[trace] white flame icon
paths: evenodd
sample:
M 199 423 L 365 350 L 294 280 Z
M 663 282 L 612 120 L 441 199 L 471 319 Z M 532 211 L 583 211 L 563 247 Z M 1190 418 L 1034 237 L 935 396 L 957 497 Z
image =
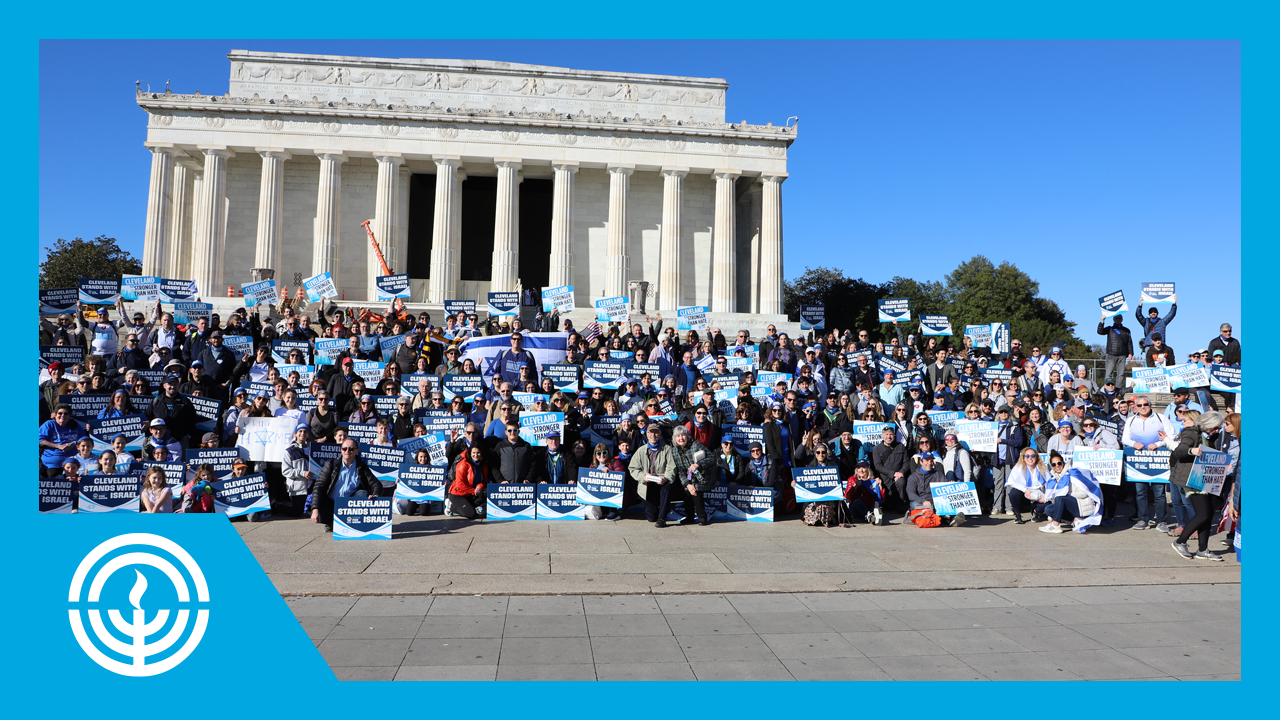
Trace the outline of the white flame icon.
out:
M 145 577 L 140 571 L 135 569 L 136 579 L 134 586 L 129 594 L 129 600 L 131 605 L 137 610 L 141 610 L 140 600 L 147 588 L 147 582 Z

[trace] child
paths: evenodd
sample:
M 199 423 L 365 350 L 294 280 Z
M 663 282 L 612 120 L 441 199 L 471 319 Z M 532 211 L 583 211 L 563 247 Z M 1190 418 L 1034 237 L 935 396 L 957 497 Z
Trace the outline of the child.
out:
M 192 481 L 183 487 L 182 496 L 181 513 L 214 513 L 214 495 L 211 483 L 215 481 L 214 470 L 211 464 L 206 463 L 199 466 Z
M 140 500 L 143 513 L 172 513 L 173 498 L 171 490 L 168 488 L 165 471 L 159 467 L 150 467 L 146 473 L 143 487 L 140 493 Z

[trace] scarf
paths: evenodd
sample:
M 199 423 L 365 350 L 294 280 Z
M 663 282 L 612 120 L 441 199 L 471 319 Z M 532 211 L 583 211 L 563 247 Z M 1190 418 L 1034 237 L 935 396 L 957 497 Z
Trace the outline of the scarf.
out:
M 838 409 L 834 411 L 828 408 L 824 408 L 824 412 L 829 422 L 834 423 L 837 419 L 841 413 Z
M 753 458 L 749 465 L 751 473 L 762 483 L 767 480 L 770 467 L 770 459 L 766 456 L 762 455 L 759 461 Z

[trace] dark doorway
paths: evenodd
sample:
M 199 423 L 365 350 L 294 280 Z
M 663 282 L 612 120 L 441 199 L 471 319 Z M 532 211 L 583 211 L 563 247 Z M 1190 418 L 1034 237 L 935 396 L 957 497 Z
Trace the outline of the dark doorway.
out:
M 460 279 L 466 281 L 487 281 L 491 279 L 495 219 L 497 178 L 469 176 L 462 184 L 461 220 Z
M 554 181 L 549 179 L 524 179 L 519 186 L 520 197 L 519 248 L 519 278 L 523 287 L 542 288 L 548 284 L 551 246 L 552 209 Z M 492 249 L 492 220 L 491 216 L 489 248 Z
M 431 251 L 432 247 L 436 178 L 435 174 L 412 174 L 410 181 L 406 258 L 405 268 L 391 268 L 397 272 L 406 272 L 410 278 L 423 279 L 429 278 Z

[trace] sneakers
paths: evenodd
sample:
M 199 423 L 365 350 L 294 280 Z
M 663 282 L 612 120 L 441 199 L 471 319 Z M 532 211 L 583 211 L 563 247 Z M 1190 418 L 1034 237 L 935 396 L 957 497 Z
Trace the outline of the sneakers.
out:
M 1050 523 L 1046 525 L 1039 527 L 1039 531 L 1054 534 L 1062 534 L 1064 531 L 1059 523 Z
M 885 525 L 886 523 L 882 509 L 878 506 L 872 509 L 872 514 L 873 518 L 872 523 L 875 525 Z
M 1206 551 L 1193 554 L 1193 558 L 1199 560 L 1205 560 L 1215 562 L 1224 562 L 1223 557 L 1214 553 L 1210 553 Z
M 1139 519 L 1132 527 L 1131 529 L 1136 530 L 1145 530 L 1148 526 L 1146 522 Z
M 1109 527 L 1114 526 L 1116 521 L 1113 517 L 1112 519 L 1105 519 L 1100 522 L 1100 525 L 1104 527 Z
M 875 524 L 873 512 L 869 511 L 864 515 L 865 521 L 869 524 Z
M 1147 526 L 1150 528 L 1154 528 L 1157 526 L 1157 522 L 1153 519 L 1147 521 Z
M 1025 524 L 1026 520 L 1020 516 L 1015 516 L 1013 523 L 1018 524 L 1018 525 Z
M 655 527 L 659 528 L 663 528 L 667 527 L 666 520 L 660 519 L 655 522 Z
M 605 515 L 605 519 L 613 521 L 620 519 L 620 515 L 617 510 L 613 510 Z
M 951 527 L 959 527 L 963 525 L 966 521 L 966 516 L 962 513 L 957 513 L 952 519 L 950 523 Z
M 1169 528 L 1166 523 L 1162 522 L 1156 525 L 1155 528 L 1159 533 L 1169 534 Z
M 1197 558 L 1196 553 L 1191 552 L 1185 543 L 1172 542 L 1173 549 L 1183 558 L 1189 560 Z

